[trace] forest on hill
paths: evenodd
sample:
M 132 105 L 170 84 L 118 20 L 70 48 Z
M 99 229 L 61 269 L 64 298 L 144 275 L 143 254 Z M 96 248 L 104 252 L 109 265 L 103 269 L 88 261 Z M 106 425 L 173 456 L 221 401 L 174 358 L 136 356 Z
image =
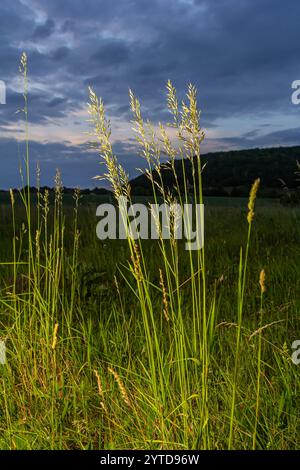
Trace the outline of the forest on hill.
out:
M 287 202 L 300 202 L 300 196 L 300 146 L 293 147 L 261 148 L 232 151 L 223 151 L 205 154 L 201 156 L 203 192 L 204 196 L 231 197 L 248 197 L 250 186 L 257 177 L 261 178 L 260 197 L 277 198 L 282 198 Z M 152 184 L 144 173 L 130 180 L 131 192 L 133 196 L 152 196 Z M 183 181 L 184 172 L 188 182 L 192 182 L 192 165 L 190 160 L 186 159 L 182 160 L 178 159 L 175 163 L 175 169 L 180 188 L 184 192 Z M 104 197 L 113 198 L 113 193 L 108 189 L 103 187 L 81 188 L 81 195 L 88 197 Z M 165 188 L 172 192 L 175 185 L 174 176 L 169 164 L 163 164 L 160 169 Z M 0 190 L 0 202 L 10 202 L 9 191 Z M 65 195 L 72 197 L 75 188 L 64 187 L 63 191 Z M 54 188 L 46 186 L 40 188 L 41 193 L 47 189 L 52 199 L 54 195 Z M 159 174 L 154 169 L 153 174 L 155 181 L 159 182 Z M 33 195 L 37 192 L 37 188 L 31 185 L 30 190 Z M 19 190 L 14 189 L 14 194 L 18 197 Z M 193 188 L 190 184 L 189 191 L 193 193 Z
M 259 148 L 243 150 L 211 153 L 206 154 L 201 157 L 203 190 L 205 196 L 235 196 L 240 197 L 248 195 L 251 184 L 258 176 L 261 180 L 261 186 L 260 195 L 266 197 L 281 197 L 288 187 L 290 191 L 295 192 L 299 184 L 297 180 L 297 161 L 300 161 L 300 145 L 295 147 Z M 151 184 L 148 178 L 143 174 L 130 181 L 133 195 L 149 195 L 152 191 Z M 171 170 L 164 167 L 161 172 L 164 183 L 171 192 L 175 182 L 174 177 Z M 180 187 L 183 182 L 183 166 L 181 160 L 175 160 L 176 172 Z M 184 170 L 189 181 L 192 181 L 192 164 L 187 158 L 184 162 Z M 158 181 L 158 174 L 154 170 L 154 179 Z

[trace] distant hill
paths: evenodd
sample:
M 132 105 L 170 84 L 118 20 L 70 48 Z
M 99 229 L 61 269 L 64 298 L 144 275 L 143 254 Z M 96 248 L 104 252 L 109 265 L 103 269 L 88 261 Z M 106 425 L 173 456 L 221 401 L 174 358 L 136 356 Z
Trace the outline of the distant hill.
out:
M 260 197 L 280 197 L 284 194 L 282 180 L 292 192 L 300 185 L 296 175 L 298 160 L 300 163 L 300 146 L 293 147 L 259 148 L 234 151 L 207 153 L 201 156 L 203 170 L 202 177 L 204 196 L 216 196 L 247 197 L 252 183 L 258 176 L 262 180 L 259 193 Z M 133 196 L 151 196 L 152 192 L 151 184 L 147 177 L 143 174 L 130 181 Z M 114 198 L 111 190 L 105 188 L 81 189 L 81 195 L 90 200 L 100 197 Z M 161 172 L 163 176 L 164 185 L 171 191 L 175 184 L 174 177 L 170 169 L 162 168 Z M 176 160 L 175 165 L 177 177 L 180 186 L 183 191 L 183 181 L 182 160 Z M 190 160 L 184 159 L 185 174 L 192 185 L 192 172 Z M 9 191 L 0 189 L 0 203 L 10 203 Z M 64 194 L 72 198 L 74 192 L 74 188 L 63 187 Z M 54 196 L 54 189 L 46 186 L 39 189 L 43 192 L 46 188 L 50 195 L 50 201 Z M 31 186 L 30 191 L 34 195 L 38 190 Z M 155 180 L 158 180 L 158 175 L 154 170 L 153 175 Z M 18 197 L 18 190 L 14 189 L 15 196 Z M 190 191 L 194 190 L 191 185 Z
M 88 202 L 96 201 L 102 199 L 109 199 L 113 198 L 113 192 L 105 188 L 95 188 L 91 189 L 87 188 L 88 189 L 80 189 L 80 201 L 83 202 L 85 201 Z M 74 188 L 63 187 L 64 200 L 68 203 L 74 204 Z M 6 190 L 0 190 L 0 204 L 11 204 L 10 192 Z M 46 189 L 49 194 L 49 200 L 50 204 L 54 202 L 55 196 L 55 189 L 52 187 L 44 186 L 40 188 L 40 193 L 44 193 Z M 38 190 L 35 186 L 30 186 L 30 192 L 32 196 L 32 201 L 33 203 L 37 201 L 37 196 Z M 13 188 L 14 198 L 17 203 L 21 203 L 22 200 L 20 194 L 19 189 Z M 23 189 L 27 190 L 27 186 Z
M 260 195 L 267 197 L 279 197 L 282 193 L 282 179 L 290 189 L 296 188 L 297 184 L 295 172 L 297 168 L 296 162 L 300 160 L 300 145 L 295 147 L 261 148 L 235 151 L 219 152 L 205 154 L 201 156 L 202 168 L 205 164 L 202 175 L 203 183 L 204 195 L 209 196 L 247 196 L 252 183 L 257 177 L 261 177 L 261 186 Z M 130 181 L 133 195 L 150 195 L 152 191 L 150 182 L 145 175 L 141 175 Z M 172 190 L 175 182 L 171 170 L 167 169 L 162 169 L 164 185 Z M 182 161 L 178 159 L 175 163 L 176 171 L 180 186 L 183 184 L 183 180 Z M 187 160 L 184 161 L 185 172 L 189 181 L 192 182 L 191 163 Z M 154 179 L 157 179 L 157 173 L 153 172 Z

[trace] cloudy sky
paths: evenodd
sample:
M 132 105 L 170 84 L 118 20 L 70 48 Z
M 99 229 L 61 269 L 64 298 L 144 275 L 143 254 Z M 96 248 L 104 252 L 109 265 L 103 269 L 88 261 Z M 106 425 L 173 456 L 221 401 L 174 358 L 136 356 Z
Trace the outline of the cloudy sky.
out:
M 27 52 L 29 63 L 30 87 L 29 106 L 31 163 L 33 168 L 39 160 L 42 173 L 42 184 L 52 184 L 55 168 L 62 169 L 64 185 L 87 187 L 95 185 L 92 177 L 101 171 L 97 155 L 88 149 L 88 129 L 86 108 L 88 85 L 92 85 L 97 93 L 103 97 L 112 125 L 115 151 L 131 175 L 135 175 L 134 169 L 141 164 L 135 156 L 133 134 L 128 123 L 128 87 L 132 88 L 142 101 L 144 114 L 155 122 L 168 121 L 164 103 L 166 81 L 170 78 L 182 97 L 187 83 L 191 82 L 198 87 L 203 127 L 207 130 L 202 152 L 220 150 L 300 144 L 300 107 L 291 103 L 291 83 L 300 78 L 300 53 L 299 32 L 300 2 L 291 0 L 169 0 L 0 0 L 0 79 L 6 83 L 6 104 L 0 104 L 0 188 L 20 185 L 18 166 L 24 155 L 24 126 L 21 113 L 15 112 L 22 107 L 22 86 L 18 70 L 19 59 L 23 50 Z

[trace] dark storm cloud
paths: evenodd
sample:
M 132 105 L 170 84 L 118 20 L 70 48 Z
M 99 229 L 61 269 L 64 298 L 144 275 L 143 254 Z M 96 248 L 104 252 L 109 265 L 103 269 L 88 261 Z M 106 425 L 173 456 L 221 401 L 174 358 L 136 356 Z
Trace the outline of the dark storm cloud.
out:
M 233 149 L 250 148 L 264 147 L 277 146 L 286 146 L 299 145 L 300 139 L 300 127 L 295 128 L 287 129 L 272 132 L 261 135 L 261 130 L 257 129 L 251 132 L 246 133 L 238 137 L 227 137 L 219 139 L 215 139 L 213 143 L 218 144 L 219 148 Z
M 49 37 L 53 33 L 55 28 L 55 24 L 53 20 L 51 19 L 47 19 L 46 22 L 41 25 L 38 25 L 35 29 L 32 37 L 36 40 L 40 39 L 44 39 Z
M 22 97 L 12 85 L 11 80 L 17 73 L 19 56 L 24 48 L 28 52 L 31 83 L 38 82 L 39 87 L 31 92 L 29 121 L 35 124 L 68 117 L 72 111 L 83 107 L 87 100 L 87 85 L 92 85 L 108 106 L 109 115 L 122 118 L 128 117 L 128 87 L 132 88 L 141 99 L 146 116 L 157 121 L 166 119 L 164 99 L 164 84 L 171 77 L 182 98 L 187 83 L 191 81 L 197 86 L 199 93 L 199 104 L 203 111 L 203 126 L 212 128 L 233 117 L 255 129 L 257 117 L 272 122 L 274 114 L 290 115 L 295 122 L 284 125 L 291 130 L 245 135 L 241 130 L 238 138 L 214 140 L 225 146 L 273 145 L 277 142 L 300 143 L 300 138 L 297 134 L 297 121 L 300 115 L 291 104 L 290 82 L 300 78 L 298 27 L 300 11 L 300 3 L 295 1 L 267 0 L 156 0 L 145 0 L 63 0 L 0 0 L 0 54 L 1 60 L 0 79 L 5 80 L 8 87 L 7 106 L 0 108 L 0 126 L 15 122 L 14 112 L 20 105 Z M 237 135 L 237 130 L 232 128 L 232 134 Z M 127 166 L 132 168 L 132 159 Z
M 57 107 L 61 105 L 66 103 L 67 102 L 67 98 L 63 98 L 55 97 L 57 98 L 53 98 L 50 102 L 48 102 L 47 106 L 52 108 L 53 107 Z
M 54 96 L 53 98 L 47 93 L 40 93 L 33 91 L 29 97 L 29 120 L 31 124 L 39 124 L 43 123 L 46 124 L 49 119 L 61 118 L 67 116 L 71 109 L 76 110 L 76 103 L 67 103 L 68 99 L 65 97 Z M 23 115 L 22 110 L 24 106 L 24 102 L 22 94 L 8 89 L 6 99 L 8 104 L 0 106 L 0 124 L 15 124 L 19 118 L 23 119 Z
M 55 61 L 60 61 L 64 59 L 69 55 L 70 51 L 71 50 L 67 47 L 63 46 L 58 48 L 49 56 Z
M 31 184 L 36 185 L 36 169 L 38 164 L 41 171 L 41 185 L 48 185 L 53 186 L 55 174 L 57 167 L 61 170 L 63 177 L 63 184 L 70 187 L 77 186 L 84 188 L 90 187 L 91 188 L 97 185 L 96 180 L 92 179 L 97 175 L 102 175 L 104 171 L 104 166 L 99 164 L 99 158 L 97 154 L 91 151 L 89 146 L 85 145 L 74 146 L 69 143 L 46 143 L 30 142 L 30 162 Z M 16 177 L 19 173 L 20 164 L 24 169 L 25 147 L 24 143 L 16 141 L 13 137 L 0 139 L 0 146 L 1 164 L 5 166 L 5 173 L 0 172 L 0 188 L 7 189 L 12 186 L 17 187 L 21 186 L 21 179 Z M 120 163 L 123 165 L 127 162 L 127 170 L 133 175 L 137 174 L 135 168 L 141 164 L 139 157 L 132 157 L 128 150 L 127 146 L 121 142 L 117 142 L 115 146 L 116 151 L 121 153 Z
M 100 47 L 90 58 L 105 67 L 106 66 L 116 65 L 127 60 L 129 56 L 129 49 L 122 41 L 118 40 L 119 41 L 113 40 L 103 41 Z
M 226 1 L 201 1 L 193 8 L 182 2 L 171 2 L 161 1 L 151 2 L 151 7 L 144 1 L 113 2 L 89 1 L 82 8 L 82 1 L 63 2 L 43 0 L 29 3 L 44 9 L 45 14 L 53 15 L 55 21 L 74 35 L 76 44 L 72 54 L 65 45 L 48 56 L 33 50 L 30 55 L 32 73 L 46 74 L 52 70 L 51 57 L 56 59 L 65 58 L 64 70 L 56 70 L 63 80 L 71 78 L 74 83 L 95 83 L 110 102 L 127 99 L 126 92 L 127 86 L 134 87 L 148 105 L 161 100 L 162 85 L 169 78 L 174 78 L 175 83 L 181 91 L 188 80 L 198 84 L 202 106 L 214 116 L 225 116 L 242 110 L 255 112 L 257 108 L 262 109 L 266 104 L 268 109 L 273 109 L 282 103 L 283 92 L 288 102 L 288 91 L 287 87 L 298 69 L 298 24 L 295 9 L 299 11 L 299 5 L 289 10 L 283 3 L 276 0 Z M 102 30 L 110 31 L 112 38 L 101 37 Z M 118 34 L 122 38 L 114 38 Z
M 91 163 L 91 157 L 86 154 L 86 150 L 79 147 L 74 147 L 59 143 L 44 144 L 32 142 L 30 146 L 32 184 L 35 184 L 35 180 L 36 166 L 38 161 L 41 168 L 41 184 L 52 184 L 55 173 L 57 167 L 63 168 L 68 170 L 66 177 L 68 182 L 74 166 L 79 165 L 79 171 L 83 171 L 83 163 L 88 164 L 89 169 L 82 174 L 89 177 L 90 180 L 93 175 L 93 170 L 96 171 L 97 167 L 96 158 L 93 158 Z M 7 188 L 12 185 L 17 186 L 21 186 L 21 180 L 15 177 L 19 172 L 19 166 L 24 164 L 25 149 L 24 144 L 18 142 L 12 138 L 0 139 L 0 151 L 2 164 L 6 166 L 6 172 L 0 174 L 0 188 Z M 8 181 L 11 183 L 8 186 Z

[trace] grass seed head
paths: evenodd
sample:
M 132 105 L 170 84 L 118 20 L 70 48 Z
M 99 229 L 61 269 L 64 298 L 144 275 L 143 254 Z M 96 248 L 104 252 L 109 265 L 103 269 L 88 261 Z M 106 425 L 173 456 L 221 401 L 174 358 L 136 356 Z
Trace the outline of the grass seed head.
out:
M 109 367 L 108 370 L 114 377 L 116 382 L 118 386 L 123 399 L 127 406 L 131 407 L 131 404 L 125 387 L 118 373 L 113 369 Z
M 261 290 L 261 293 L 265 293 L 266 289 L 265 282 L 266 277 L 264 269 L 262 271 L 261 269 L 260 275 L 259 282 Z
M 53 336 L 52 346 L 52 350 L 55 350 L 57 342 L 57 334 L 59 325 L 57 322 L 54 327 Z
M 251 224 L 254 218 L 255 212 L 254 213 L 255 204 L 257 193 L 259 186 L 260 182 L 260 178 L 257 178 L 253 184 L 251 189 L 249 198 L 248 207 L 248 212 L 247 219 L 249 224 Z
M 167 297 L 167 293 L 164 281 L 163 274 L 161 269 L 159 269 L 160 279 L 160 286 L 162 290 L 163 298 L 163 313 L 166 320 L 167 321 L 169 321 L 168 301 Z
M 13 207 L 15 202 L 14 195 L 14 193 L 12 189 L 10 187 L 10 192 L 11 206 Z
M 99 391 L 99 396 L 103 398 L 104 396 L 103 388 L 102 385 L 100 376 L 97 370 L 95 368 L 94 373 L 97 381 L 98 393 Z M 107 413 L 107 409 L 105 404 L 103 400 L 102 401 L 101 399 L 100 404 L 103 410 Z

